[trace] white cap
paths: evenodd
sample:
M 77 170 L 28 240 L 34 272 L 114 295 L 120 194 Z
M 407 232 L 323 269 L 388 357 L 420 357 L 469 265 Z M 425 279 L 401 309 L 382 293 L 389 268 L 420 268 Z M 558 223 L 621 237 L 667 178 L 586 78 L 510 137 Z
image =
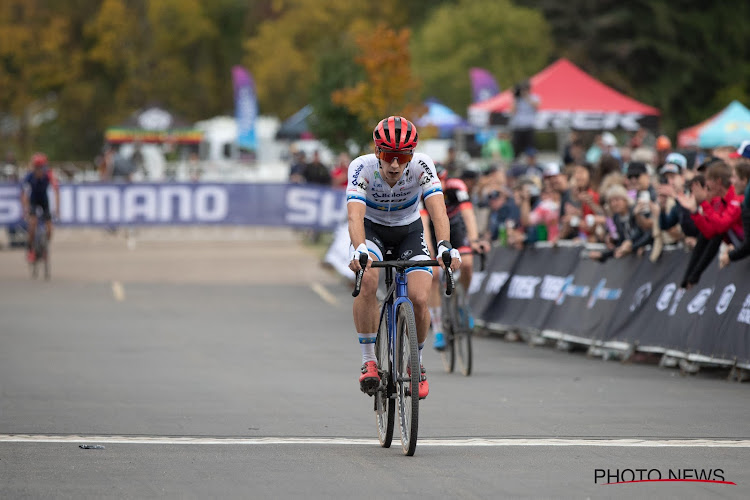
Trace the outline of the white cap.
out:
M 547 177 L 559 175 L 561 172 L 559 163 L 554 162 L 550 162 L 543 165 L 543 177 Z
M 617 145 L 617 141 L 615 136 L 610 132 L 604 132 L 601 137 L 602 143 L 606 146 L 608 146 L 612 147 Z

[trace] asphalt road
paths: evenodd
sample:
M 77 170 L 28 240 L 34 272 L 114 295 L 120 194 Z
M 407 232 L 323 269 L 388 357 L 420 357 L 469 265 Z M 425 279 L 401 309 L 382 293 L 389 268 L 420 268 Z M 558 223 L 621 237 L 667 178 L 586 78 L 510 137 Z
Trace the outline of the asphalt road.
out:
M 725 382 L 722 372 L 683 377 L 676 371 L 643 364 L 624 364 L 505 341 L 495 336 L 475 337 L 475 373 L 469 378 L 442 372 L 438 356 L 430 349 L 424 354 L 432 392 L 420 405 L 419 440 L 415 457 L 402 457 L 396 434 L 391 450 L 378 447 L 371 399 L 358 392 L 359 349 L 351 320 L 351 298 L 348 287 L 319 266 L 315 250 L 298 242 L 298 236 L 285 230 L 184 230 L 110 235 L 100 232 L 61 232 L 54 243 L 52 281 L 30 281 L 20 251 L 0 250 L 0 498 L 346 498 L 357 497 L 508 498 L 747 498 L 750 494 L 749 385 Z M 705 478 L 732 484 L 687 481 L 602 484 L 636 479 L 694 478 L 702 472 Z M 104 449 L 81 449 L 80 444 L 101 445 Z

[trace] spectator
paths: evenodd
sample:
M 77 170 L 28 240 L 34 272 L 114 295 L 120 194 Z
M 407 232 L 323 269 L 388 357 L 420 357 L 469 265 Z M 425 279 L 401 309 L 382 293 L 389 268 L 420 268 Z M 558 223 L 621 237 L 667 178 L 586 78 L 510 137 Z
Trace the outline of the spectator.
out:
M 351 161 L 349 154 L 345 152 L 341 152 L 338 156 L 336 165 L 334 167 L 331 172 L 332 186 L 338 188 L 346 188 L 348 181 L 348 168 Z
M 486 141 L 482 148 L 482 157 L 495 163 L 501 162 L 504 165 L 509 165 L 515 157 L 513 147 L 510 141 L 509 133 L 506 130 L 500 129 L 493 137 Z
M 584 145 L 577 131 L 570 131 L 569 139 L 564 147 L 563 156 L 563 165 L 567 166 L 585 161 L 585 156 Z
M 636 222 L 632 209 L 633 201 L 624 187 L 620 185 L 612 185 L 606 193 L 606 200 L 608 215 L 606 224 L 608 230 L 604 240 L 608 248 L 604 251 L 589 251 L 589 257 L 603 262 L 612 257 L 621 258 L 648 245 L 652 241 L 651 234 L 640 228 Z
M 522 152 L 526 151 L 530 147 L 535 147 L 535 129 L 536 115 L 541 101 L 537 95 L 531 93 L 531 87 L 529 81 L 525 81 L 518 84 L 514 87 L 514 97 L 510 111 L 511 116 L 509 124 L 512 131 L 512 145 L 514 153 L 514 160 Z
M 604 211 L 599 202 L 599 194 L 591 188 L 591 165 L 586 163 L 573 166 L 573 172 L 571 181 L 570 200 L 565 203 L 563 207 L 561 235 L 561 239 L 570 239 L 578 237 L 588 240 L 593 238 L 597 224 L 597 216 L 604 216 Z
M 619 161 L 611 155 L 606 154 L 601 156 L 592 176 L 592 188 L 597 189 L 601 186 L 603 179 L 611 173 L 622 173 L 621 165 Z
M 552 163 L 545 165 L 545 180 L 539 201 L 533 207 L 531 202 L 532 192 L 527 188 L 522 191 L 521 216 L 521 223 L 526 229 L 533 228 L 531 233 L 526 232 L 530 237 L 528 241 L 548 241 L 557 242 L 559 235 L 559 225 L 563 200 L 560 189 L 561 185 L 558 181 L 560 177 L 564 177 L 560 172 L 559 164 Z
M 293 183 L 300 184 L 305 182 L 304 172 L 306 167 L 306 159 L 305 152 L 301 150 L 297 150 L 292 152 L 292 163 L 290 167 L 289 178 L 289 182 Z
M 656 190 L 657 194 L 658 230 L 654 234 L 655 242 L 661 241 L 661 245 L 673 243 L 681 240 L 686 236 L 697 236 L 698 230 L 690 218 L 690 214 L 677 200 L 677 194 L 685 194 L 686 184 L 684 173 L 687 169 L 687 162 L 684 156 L 678 153 L 668 155 L 665 165 L 659 170 L 660 176 L 659 185 Z
M 510 232 L 520 227 L 520 209 L 516 204 L 512 192 L 506 187 L 488 193 L 488 202 L 490 210 L 488 228 L 487 232 L 481 238 L 490 241 L 496 241 L 502 245 L 507 245 Z
M 657 137 L 655 144 L 656 154 L 655 165 L 661 167 L 664 163 L 667 157 L 672 151 L 672 145 L 671 141 L 667 135 L 661 135 Z
M 324 186 L 331 186 L 331 176 L 328 168 L 324 165 L 320 159 L 320 154 L 318 150 L 314 150 L 311 162 L 306 165 L 303 174 L 305 180 L 308 184 L 312 184 Z
M 745 193 L 741 207 L 741 219 L 743 227 L 743 239 L 741 244 L 737 246 L 731 245 L 726 247 L 720 256 L 720 268 L 727 266 L 731 262 L 746 258 L 750 253 L 750 141 L 745 141 L 738 151 L 742 159 L 735 165 L 735 172 L 733 176 L 735 191 Z
M 652 201 L 656 201 L 656 194 L 655 190 L 651 184 L 651 179 L 648 172 L 648 169 L 644 163 L 633 161 L 628 166 L 626 172 L 628 192 L 634 202 L 639 192 L 644 191 L 648 191 Z
M 700 189 L 694 182 L 691 196 L 684 196 L 679 197 L 681 204 L 692 213 L 691 217 L 700 231 L 697 241 L 681 284 L 682 288 L 688 289 L 698 282 L 702 273 L 717 253 L 724 237 L 731 233 L 735 235 L 744 235 L 741 222 L 741 199 L 737 196 L 731 183 L 732 173 L 728 165 L 722 161 L 715 161 L 706 171 L 706 189 Z

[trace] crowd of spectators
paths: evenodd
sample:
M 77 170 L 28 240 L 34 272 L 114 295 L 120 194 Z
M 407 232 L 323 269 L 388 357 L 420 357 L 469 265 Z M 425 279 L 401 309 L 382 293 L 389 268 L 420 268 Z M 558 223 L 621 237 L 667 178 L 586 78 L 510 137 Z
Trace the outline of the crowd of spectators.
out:
M 744 238 L 750 229 L 750 207 L 746 204 L 750 174 L 750 141 L 746 141 L 739 149 L 723 148 L 707 151 L 681 153 L 673 150 L 669 137 L 655 137 L 642 128 L 619 144 L 614 134 L 607 132 L 597 135 L 589 146 L 576 133 L 572 133 L 559 162 L 538 162 L 534 148 L 530 146 L 510 163 L 500 158 L 501 147 L 493 147 L 497 154 L 488 157 L 490 166 L 482 171 L 465 169 L 459 175 L 470 188 L 477 212 L 482 236 L 495 244 L 519 248 L 543 240 L 555 245 L 565 241 L 589 244 L 588 256 L 603 262 L 634 254 L 657 261 L 665 245 L 679 245 L 692 253 L 681 285 L 688 289 L 697 283 L 702 273 L 718 254 L 721 267 L 750 254 L 750 243 Z M 498 136 L 498 141 L 507 140 L 507 136 Z

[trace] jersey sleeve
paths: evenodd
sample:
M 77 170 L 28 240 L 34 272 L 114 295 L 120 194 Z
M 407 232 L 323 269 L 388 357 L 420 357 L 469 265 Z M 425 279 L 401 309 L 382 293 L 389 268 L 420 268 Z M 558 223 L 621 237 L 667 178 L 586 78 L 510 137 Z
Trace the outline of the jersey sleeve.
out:
M 366 204 L 367 189 L 369 185 L 369 180 L 367 176 L 364 162 L 358 158 L 351 162 L 348 169 L 348 181 L 346 191 L 346 197 L 347 203 L 359 203 Z
M 419 183 L 421 190 L 423 199 L 425 200 L 437 194 L 442 194 L 442 185 L 438 176 L 433 161 L 428 156 L 424 155 L 417 161 L 422 170 L 422 171 L 419 175 Z

